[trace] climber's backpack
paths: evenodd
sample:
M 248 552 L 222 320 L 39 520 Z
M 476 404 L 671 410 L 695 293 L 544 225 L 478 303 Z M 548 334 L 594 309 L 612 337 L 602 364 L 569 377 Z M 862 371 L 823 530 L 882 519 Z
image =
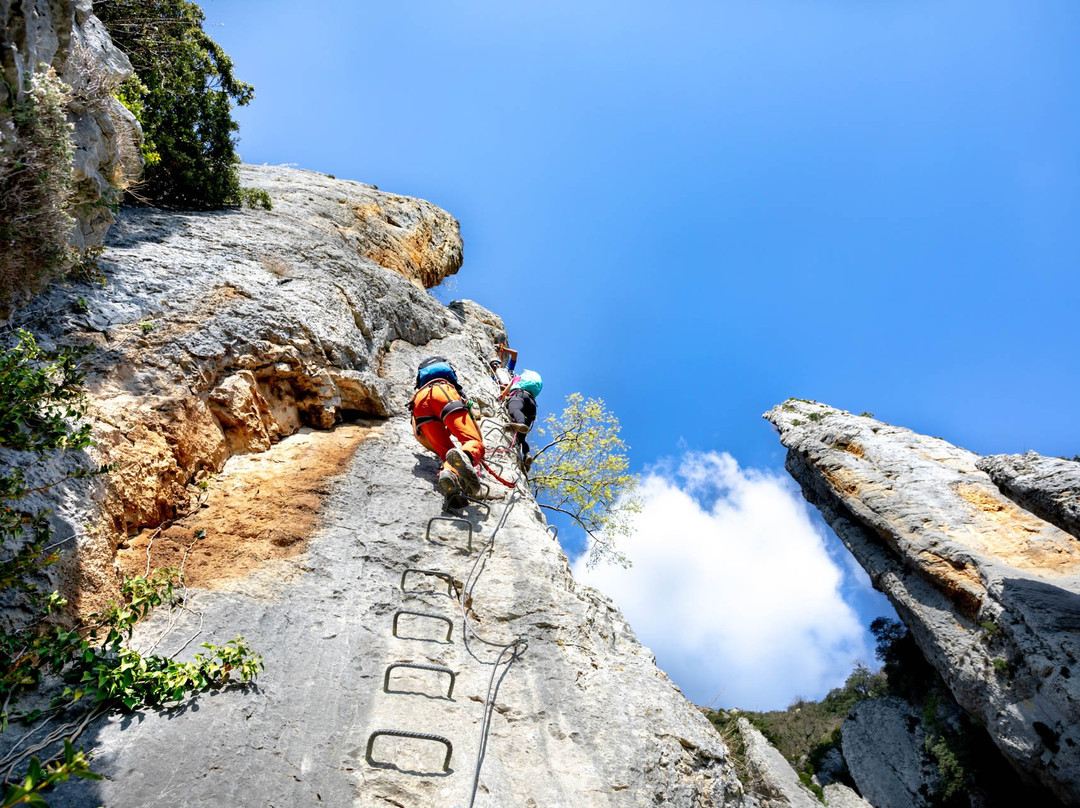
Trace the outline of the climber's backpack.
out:
M 415 386 L 417 390 L 436 380 L 444 380 L 452 384 L 459 394 L 463 394 L 454 369 L 446 358 L 439 356 L 432 356 L 420 363 L 417 374 Z
M 526 391 L 535 399 L 540 393 L 543 385 L 541 376 L 537 372 L 530 370 L 523 370 L 518 379 L 513 386 L 514 389 L 520 389 Z

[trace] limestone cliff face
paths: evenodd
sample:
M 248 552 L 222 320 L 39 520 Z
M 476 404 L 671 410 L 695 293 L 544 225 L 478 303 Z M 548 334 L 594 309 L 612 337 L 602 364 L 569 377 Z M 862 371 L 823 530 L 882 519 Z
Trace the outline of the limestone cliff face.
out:
M 1075 536 L 1080 537 L 1080 462 L 1058 458 L 1042 457 L 1033 451 L 1022 455 L 998 455 L 979 458 L 977 466 L 988 474 L 1003 492 L 1021 506 Z
M 72 240 L 77 248 L 100 244 L 114 217 L 109 204 L 120 200 L 115 189 L 137 179 L 142 167 L 139 152 L 142 135 L 136 119 L 112 94 L 116 87 L 133 72 L 129 61 L 113 44 L 101 22 L 92 13 L 92 0 L 0 0 L 0 66 L 4 81 L 0 83 L 0 110 L 9 102 L 9 92 L 24 93 L 29 74 L 51 66 L 73 91 L 69 112 L 75 145 L 74 170 L 75 194 L 72 211 L 77 223 Z M 0 123 L 0 147 L 14 134 Z
M 292 169 L 243 167 L 242 182 L 271 192 L 274 211 L 234 211 L 194 214 L 131 208 L 111 234 L 101 266 L 109 279 L 105 287 L 54 288 L 13 318 L 48 339 L 88 341 L 99 346 L 87 365 L 97 449 L 94 461 L 118 467 L 97 489 L 93 505 L 72 505 L 57 528 L 61 538 L 77 537 L 79 551 L 69 559 L 69 594 L 93 604 L 113 592 L 115 548 L 144 527 L 154 528 L 191 508 L 205 489 L 200 487 L 233 455 L 262 451 L 303 427 L 327 428 L 348 415 L 386 416 L 403 412 L 404 399 L 386 380 L 383 364 L 396 341 L 421 345 L 439 336 L 462 332 L 465 316 L 461 309 L 447 309 L 418 288 L 420 279 L 435 283 L 460 267 L 462 244 L 454 218 L 426 202 L 381 193 L 368 186 Z M 504 338 L 501 323 L 492 317 L 491 335 Z M 372 210 L 384 210 L 383 219 L 373 221 Z M 376 259 L 395 264 L 389 272 Z
M 787 467 L 870 576 L 876 587 L 888 595 L 926 657 L 940 673 L 959 704 L 983 723 L 996 744 L 1022 775 L 1051 789 L 1067 805 L 1080 805 L 1080 680 L 1074 675 L 1080 646 L 1080 539 L 1023 508 L 997 488 L 977 455 L 933 438 L 815 403 L 791 400 L 767 413 L 788 450 Z
M 610 601 L 573 581 L 566 559 L 529 494 L 492 484 L 490 509 L 467 508 L 472 540 L 461 524 L 428 521 L 441 513 L 442 497 L 433 485 L 438 462 L 414 440 L 406 410 L 418 361 L 432 353 L 450 357 L 470 394 L 492 413 L 497 392 L 484 363 L 506 334 L 499 318 L 467 300 L 444 307 L 419 288 L 458 270 L 462 247 L 453 218 L 426 203 L 380 193 L 371 187 L 293 169 L 244 167 L 243 183 L 270 191 L 275 210 L 192 214 L 146 210 L 125 211 L 105 253 L 106 288 L 54 289 L 21 315 L 54 341 L 80 336 L 96 342 L 90 386 L 102 460 L 119 463 L 90 500 L 71 493 L 66 529 L 78 538 L 71 556 L 83 597 L 107 590 L 115 557 L 139 572 L 148 558 L 158 567 L 168 519 L 183 527 L 173 559 L 207 571 L 207 585 L 189 589 L 185 610 L 141 627 L 134 643 L 170 652 L 191 640 L 221 642 L 242 633 L 267 661 L 256 687 L 199 697 L 186 709 L 99 721 L 85 737 L 106 780 L 72 783 L 50 800 L 56 805 L 299 805 L 532 807 L 748 805 L 721 737 L 662 673 Z M 238 566 L 238 556 L 282 540 L 259 514 L 302 500 L 317 515 L 310 534 L 280 553 Z M 356 429 L 344 462 L 325 464 L 314 443 L 284 448 Z M 250 513 L 246 533 L 217 520 L 198 522 L 213 510 Z M 442 741 L 376 736 L 378 729 L 439 735 L 453 745 L 446 771 Z M 241 486 L 241 469 L 262 466 L 254 485 Z M 520 638 L 512 665 L 499 648 Z M 86 536 L 78 526 L 96 519 L 97 531 Z M 322 478 L 301 486 L 302 471 Z M 436 570 L 453 581 L 413 571 Z

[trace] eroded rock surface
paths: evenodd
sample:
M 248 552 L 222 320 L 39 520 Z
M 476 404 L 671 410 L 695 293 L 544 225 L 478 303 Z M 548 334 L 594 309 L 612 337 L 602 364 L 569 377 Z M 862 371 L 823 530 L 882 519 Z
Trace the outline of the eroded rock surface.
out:
M 767 413 L 788 450 L 786 466 L 881 591 L 887 594 L 928 660 L 941 675 L 959 704 L 982 722 L 1001 751 L 1024 776 L 1046 785 L 1067 805 L 1080 805 L 1080 679 L 1073 675 L 1080 650 L 1080 540 L 1009 500 L 977 465 L 978 456 L 943 441 L 815 403 L 791 400 Z
M 856 792 L 842 783 L 832 783 L 824 786 L 825 801 L 828 808 L 878 808 L 873 806 Z
M 71 507 L 59 509 L 58 538 L 76 537 L 79 551 L 68 559 L 66 594 L 93 608 L 116 590 L 112 558 L 116 543 L 185 512 L 201 491 L 194 485 L 238 453 L 259 452 L 304 426 L 326 429 L 344 417 L 389 415 L 402 412 L 407 399 L 385 380 L 382 365 L 396 341 L 419 345 L 464 330 L 464 309 L 447 309 L 418 287 L 456 272 L 461 263 L 461 241 L 454 218 L 426 202 L 382 193 L 369 186 L 285 167 L 241 167 L 242 184 L 268 190 L 275 209 L 190 213 L 128 207 L 111 234 L 101 264 L 108 277 L 104 288 L 89 284 L 51 289 L 15 315 L 14 324 L 34 329 L 44 342 L 88 341 L 98 347 L 89 360 L 87 384 L 98 446 L 93 461 L 117 467 L 91 492 L 72 496 Z M 506 337 L 499 317 L 485 312 L 480 332 Z M 376 208 L 387 213 L 381 221 L 367 215 Z M 356 209 L 368 211 L 361 227 Z M 401 254 L 390 261 L 392 244 Z
M 977 467 L 986 472 L 1002 491 L 1021 506 L 1074 535 L 1080 538 L 1080 462 L 1058 458 L 1044 457 L 1032 451 L 1021 455 L 998 455 L 983 457 L 977 461 Z

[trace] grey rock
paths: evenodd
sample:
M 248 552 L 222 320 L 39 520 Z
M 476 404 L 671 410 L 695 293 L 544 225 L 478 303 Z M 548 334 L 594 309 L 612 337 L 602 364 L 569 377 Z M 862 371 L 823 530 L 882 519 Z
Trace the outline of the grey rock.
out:
M 937 786 L 936 768 L 926 758 L 924 750 L 924 732 L 919 716 L 906 701 L 894 698 L 864 700 L 856 704 L 843 724 L 842 737 L 843 754 L 852 777 L 864 799 L 876 808 L 923 808 L 928 805 L 928 796 Z
M 825 785 L 842 781 L 850 778 L 844 758 L 839 749 L 835 747 L 830 747 L 818 762 L 816 776 L 820 784 Z
M 976 466 L 986 472 L 1004 493 L 1024 508 L 1080 538 L 1080 462 L 1041 456 L 1033 451 L 1020 455 L 997 455 L 978 458 Z
M 786 466 L 880 590 L 889 598 L 925 656 L 939 672 L 959 704 L 981 722 L 1004 755 L 1029 780 L 1045 784 L 1067 805 L 1080 805 L 1080 679 L 1072 675 L 1080 649 L 1080 542 L 1072 535 L 1038 518 L 1001 494 L 988 475 L 977 467 L 978 456 L 943 441 L 815 403 L 790 400 L 767 413 L 788 450 Z
M 568 564 L 532 499 L 496 493 L 491 516 L 469 512 L 475 531 L 471 553 L 463 530 L 438 522 L 429 541 L 424 534 L 429 519 L 440 514 L 441 498 L 432 485 L 437 462 L 415 443 L 404 415 L 385 422 L 380 437 L 363 444 L 323 510 L 325 526 L 301 559 L 278 563 L 222 592 L 191 592 L 199 618 L 183 618 L 161 649 L 174 649 L 201 625 L 200 641 L 220 642 L 242 632 L 268 663 L 255 688 L 230 689 L 199 697 L 175 712 L 113 717 L 94 726 L 88 737 L 104 781 L 70 783 L 50 799 L 53 806 L 182 804 L 416 806 L 465 806 L 469 803 L 491 675 L 502 644 L 521 636 L 529 647 L 507 671 L 495 698 L 476 806 L 715 806 L 740 804 L 740 788 L 724 744 L 707 720 L 679 694 L 609 600 L 573 582 Z M 407 588 L 433 590 L 432 594 L 406 594 L 399 585 L 407 567 L 446 570 L 462 588 L 478 572 L 470 603 L 471 626 L 480 636 L 465 638 L 460 607 L 451 598 L 434 593 L 440 582 L 411 575 Z M 441 771 L 443 748 L 438 743 L 377 738 L 371 763 L 365 758 L 369 736 L 379 729 L 401 729 L 444 736 L 454 745 L 449 774 Z M 446 697 L 448 676 L 400 669 L 393 674 L 389 692 L 382 690 L 387 665 L 400 661 L 447 666 L 457 673 L 452 700 Z M 454 621 L 449 643 L 440 623 L 415 619 L 393 636 L 393 615 L 399 608 L 436 613 Z M 168 624 L 163 617 L 140 628 L 135 643 L 145 648 Z M 407 377 L 413 370 L 413 353 L 393 353 L 391 376 Z M 423 349 L 465 361 L 452 341 L 435 341 Z M 478 552 L 492 540 L 490 554 Z
M 764 808 L 820 808 L 821 804 L 812 792 L 802 784 L 792 766 L 746 718 L 738 718 L 738 727 L 745 746 L 746 763 L 750 773 L 750 788 Z
M 828 808 L 875 808 L 855 791 L 841 783 L 832 783 L 824 786 L 825 801 Z
M 324 429 L 347 415 L 385 416 L 404 413 L 412 380 L 387 378 L 387 358 L 397 345 L 424 345 L 436 338 L 461 334 L 472 317 L 478 323 L 476 334 L 458 340 L 470 357 L 462 371 L 467 380 L 487 376 L 477 353 L 486 334 L 506 334 L 497 316 L 468 301 L 448 310 L 418 286 L 422 278 L 437 280 L 457 271 L 462 257 L 456 220 L 429 203 L 380 192 L 370 186 L 288 168 L 242 166 L 242 183 L 271 193 L 275 209 L 191 213 L 127 207 L 99 264 L 108 276 L 104 287 L 86 283 L 49 289 L 12 317 L 13 325 L 33 329 L 45 345 L 90 338 L 100 347 L 87 364 L 98 446 L 93 461 L 123 464 L 98 496 L 104 503 L 97 519 L 84 508 L 57 511 L 57 532 L 67 537 L 89 520 L 103 538 L 95 549 L 79 553 L 80 575 L 105 579 L 109 544 L 144 526 L 155 526 L 184 508 L 191 495 L 187 486 L 199 472 L 219 470 L 230 454 L 260 449 L 305 425 Z M 395 261 L 381 238 L 382 252 L 366 247 L 364 238 L 381 228 L 389 229 L 407 258 Z M 373 210 L 392 211 L 393 225 L 370 215 Z
M 0 106 L 6 101 L 10 87 L 22 93 L 30 74 L 51 66 L 72 89 L 72 100 L 67 110 L 73 127 L 75 195 L 71 207 L 77 223 L 72 237 L 75 247 L 99 246 L 114 218 L 109 204 L 118 198 L 115 187 L 133 182 L 141 171 L 141 129 L 132 114 L 113 96 L 114 90 L 133 72 L 128 58 L 116 48 L 100 20 L 93 15 L 91 0 L 0 0 L 0 48 L 6 55 L 2 61 L 5 84 L 0 81 Z M 14 147 L 13 141 L 4 147 Z
M 757 805 L 745 797 L 723 739 L 659 669 L 610 600 L 574 582 L 566 559 L 531 496 L 492 485 L 489 514 L 477 505 L 466 509 L 474 538 L 458 525 L 428 521 L 441 514 L 443 498 L 434 485 L 438 461 L 414 440 L 407 408 L 418 361 L 432 353 L 450 357 L 471 397 L 493 412 L 497 390 L 484 365 L 506 332 L 498 317 L 466 300 L 445 308 L 418 286 L 457 270 L 461 255 L 456 221 L 433 206 L 310 172 L 268 167 L 242 167 L 243 183 L 269 190 L 275 210 L 193 214 L 129 209 L 109 236 L 106 287 L 52 288 L 16 316 L 48 345 L 85 337 L 100 346 L 89 360 L 89 385 L 100 458 L 125 461 L 106 479 L 55 508 L 73 533 L 80 523 L 107 524 L 69 554 L 82 598 L 107 594 L 117 536 L 139 524 L 156 525 L 183 506 L 192 482 L 240 452 L 257 452 L 306 424 L 315 428 L 364 415 L 380 432 L 360 445 L 343 476 L 328 485 L 319 528 L 304 552 L 214 590 L 189 590 L 183 613 L 158 616 L 138 628 L 133 644 L 167 653 L 243 635 L 267 660 L 257 685 L 203 694 L 170 711 L 119 715 L 95 722 L 83 738 L 105 780 L 69 782 L 49 798 L 52 805 L 247 805 L 468 806 L 479 761 L 476 808 Z M 448 772 L 442 772 L 443 746 L 435 741 L 378 736 L 368 759 L 368 739 L 385 728 L 441 735 L 454 745 Z M 446 571 L 467 595 L 463 604 L 441 593 L 439 580 L 412 573 L 403 592 L 401 576 L 409 567 Z M 444 673 L 398 667 L 384 690 L 387 667 L 396 661 L 450 667 L 456 675 L 451 699 Z M 411 253 L 407 259 L 369 248 L 367 233 L 386 227 L 399 230 L 370 239 Z M 434 613 L 453 623 L 449 640 L 441 620 L 404 615 L 394 636 L 394 614 L 401 609 Z M 499 650 L 518 637 L 528 646 L 509 668 Z

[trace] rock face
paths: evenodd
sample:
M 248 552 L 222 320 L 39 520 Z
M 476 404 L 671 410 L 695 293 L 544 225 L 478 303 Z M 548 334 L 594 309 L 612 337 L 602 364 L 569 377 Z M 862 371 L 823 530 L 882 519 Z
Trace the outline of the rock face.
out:
M 107 590 L 114 543 L 189 506 L 203 483 L 219 501 L 228 493 L 234 465 L 273 444 L 286 445 L 300 426 L 323 429 L 342 418 L 361 419 L 365 435 L 338 477 L 324 482 L 318 528 L 300 554 L 266 561 L 252 572 L 188 591 L 183 612 L 163 615 L 138 629 L 134 644 L 168 653 L 192 640 L 221 643 L 240 633 L 267 661 L 257 686 L 208 694 L 173 712 L 119 716 L 93 724 L 79 742 L 96 749 L 95 767 L 106 779 L 68 783 L 49 798 L 52 805 L 286 805 L 568 807 L 666 805 L 690 808 L 757 804 L 745 798 L 721 736 L 666 678 L 610 601 L 573 581 L 568 563 L 529 494 L 492 485 L 490 511 L 471 505 L 465 523 L 437 521 L 443 501 L 433 482 L 439 463 L 414 440 L 406 408 L 418 362 L 432 353 L 450 357 L 470 395 L 492 411 L 497 392 L 484 363 L 506 334 L 498 317 L 467 301 L 444 307 L 417 287 L 457 270 L 462 250 L 453 219 L 433 207 L 307 171 L 246 167 L 242 182 L 269 190 L 275 210 L 192 214 L 126 210 L 105 254 L 106 288 L 54 289 L 22 315 L 54 342 L 81 335 L 97 341 L 90 384 L 102 458 L 123 464 L 98 486 L 97 500 L 67 508 L 82 592 Z M 284 460 L 275 497 L 291 499 L 289 461 Z M 100 528 L 94 537 L 81 536 L 76 526 L 96 515 Z M 376 734 L 387 729 L 439 736 L 435 739 Z M 493 438 L 505 430 L 484 423 Z
M 1043 783 L 1067 805 L 1080 805 L 1080 679 L 1074 675 L 1080 648 L 1080 540 L 1004 497 L 989 476 L 977 466 L 978 456 L 940 440 L 815 403 L 791 400 L 767 413 L 788 450 L 786 466 L 881 591 L 888 595 L 922 651 L 942 677 L 960 705 L 984 724 L 996 745 L 1025 777 Z
M 396 341 L 419 345 L 464 329 L 465 308 L 446 308 L 418 288 L 419 281 L 437 282 L 460 267 L 462 246 L 454 218 L 424 201 L 381 193 L 368 186 L 292 169 L 242 167 L 242 183 L 269 191 L 274 211 L 233 211 L 199 214 L 128 208 L 100 263 L 109 278 L 105 289 L 92 285 L 52 289 L 14 317 L 15 324 L 35 330 L 44 341 L 89 340 L 99 347 L 87 366 L 98 452 L 93 461 L 118 466 L 96 492 L 96 503 L 61 511 L 60 539 L 78 536 L 79 552 L 69 560 L 69 594 L 93 605 L 115 587 L 112 559 L 115 546 L 144 527 L 154 527 L 188 509 L 206 476 L 219 471 L 232 454 L 261 451 L 303 426 L 327 428 L 345 416 L 364 414 L 383 417 L 404 412 L 406 397 L 386 382 L 383 364 Z M 477 333 L 505 340 L 501 321 L 489 313 Z M 385 210 L 395 224 L 358 218 L 357 210 Z M 366 235 L 373 235 L 384 251 L 368 249 Z M 399 259 L 389 260 L 389 243 L 401 248 Z M 387 271 L 371 254 L 397 271 Z
M 0 61 L 4 82 L 0 82 L 0 110 L 9 105 L 11 88 L 22 94 L 29 74 L 50 66 L 72 89 L 72 100 L 68 108 L 75 146 L 74 169 L 75 191 L 72 212 L 77 222 L 72 241 L 78 247 L 100 245 L 114 218 L 110 205 L 119 201 L 118 189 L 135 180 L 142 169 L 139 147 L 142 139 L 141 129 L 132 114 L 112 96 L 117 86 L 133 72 L 129 60 L 113 44 L 101 22 L 92 13 L 92 0 L 0 0 Z M 6 136 L 0 120 L 0 143 Z
M 925 738 L 919 717 L 906 702 L 895 698 L 865 700 L 857 703 L 843 724 L 842 735 L 843 753 L 851 775 L 863 796 L 875 808 L 922 808 L 928 804 L 927 797 L 936 787 L 936 770 L 927 765 L 924 749 Z
M 850 788 L 840 783 L 832 783 L 824 786 L 825 804 L 830 808 L 876 808 Z
M 738 718 L 738 726 L 745 748 L 746 763 L 750 773 L 752 787 L 763 808 L 818 808 L 821 804 L 810 790 L 800 782 L 797 774 L 791 765 L 746 718 Z
M 1080 537 L 1080 462 L 1058 458 L 1043 457 L 1032 451 L 1022 455 L 998 455 L 979 458 L 977 467 L 986 472 L 1002 491 L 1021 506 L 1075 536 Z

